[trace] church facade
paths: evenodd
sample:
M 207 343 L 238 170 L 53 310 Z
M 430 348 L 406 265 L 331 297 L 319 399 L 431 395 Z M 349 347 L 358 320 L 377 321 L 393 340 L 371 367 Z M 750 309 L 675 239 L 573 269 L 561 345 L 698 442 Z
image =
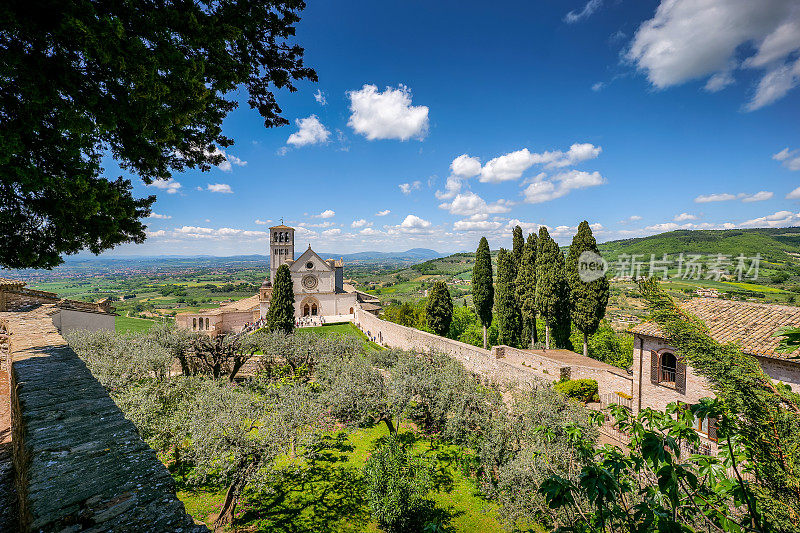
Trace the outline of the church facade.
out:
M 353 315 L 358 301 L 358 295 L 352 286 L 344 285 L 343 260 L 324 259 L 311 249 L 310 245 L 298 258 L 294 260 L 294 229 L 283 224 L 270 228 L 270 274 L 262 286 L 260 292 L 260 318 L 266 318 L 272 287 L 278 267 L 285 264 L 289 268 L 294 288 L 295 302 L 295 318 L 305 317 Z
M 178 326 L 193 331 L 201 331 L 212 335 L 239 332 L 248 325 L 266 318 L 270 303 L 273 285 L 278 268 L 282 265 L 287 265 L 290 271 L 294 289 L 295 317 L 299 319 L 306 317 L 324 317 L 336 320 L 346 320 L 354 315 L 357 307 L 376 314 L 380 309 L 379 302 L 374 296 L 358 291 L 351 285 L 344 283 L 344 260 L 324 259 L 309 246 L 299 257 L 295 258 L 294 228 L 282 224 L 270 228 L 270 270 L 257 295 L 213 309 L 197 313 L 183 313 L 176 316 Z

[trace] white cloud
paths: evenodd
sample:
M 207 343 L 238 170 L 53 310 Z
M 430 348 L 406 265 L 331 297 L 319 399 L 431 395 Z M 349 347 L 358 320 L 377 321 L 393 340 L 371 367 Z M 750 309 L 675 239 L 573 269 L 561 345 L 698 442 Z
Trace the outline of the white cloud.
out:
M 580 11 L 574 10 L 567 13 L 564 18 L 564 21 L 571 24 L 587 19 L 593 14 L 602 6 L 603 0 L 589 0 Z
M 753 194 L 740 193 L 736 194 L 726 193 L 718 193 L 698 196 L 693 200 L 697 203 L 704 203 L 730 201 L 738 199 L 744 202 L 755 202 L 767 200 L 773 197 L 774 193 L 767 191 L 761 191 Z
M 745 108 L 754 110 L 774 102 L 800 83 L 800 59 L 790 59 L 800 48 L 800 11 L 795 0 L 662 0 L 652 19 L 646 21 L 638 28 L 627 53 L 627 58 L 635 63 L 640 70 L 645 71 L 651 84 L 660 89 L 680 84 L 693 79 L 709 77 L 705 90 L 718 91 L 734 82 L 733 73 L 736 68 L 760 69 L 764 72 L 752 99 Z M 743 60 L 737 56 L 737 51 L 749 49 L 744 45 L 751 45 L 756 52 Z
M 728 193 L 715 193 L 717 194 L 702 195 L 698 196 L 693 200 L 697 203 L 705 203 L 727 201 L 735 200 L 737 197 L 736 195 Z
M 318 215 L 314 215 L 314 218 L 319 218 L 326 219 L 331 218 L 335 216 L 335 211 L 330 209 L 328 209 L 323 211 L 319 214 Z
M 674 221 L 679 222 L 687 221 L 692 220 L 696 220 L 698 217 L 695 215 L 684 212 L 684 213 L 679 214 L 674 216 Z
M 596 82 L 596 83 L 592 85 L 591 89 L 595 92 L 599 92 L 600 91 L 604 88 L 606 84 L 603 82 Z
M 518 179 L 524 171 L 531 167 L 535 162 L 534 155 L 526 148 L 494 158 L 487 162 L 481 170 L 481 176 L 479 180 L 484 183 L 496 183 Z
M 368 227 L 359 231 L 359 234 L 367 236 L 372 236 L 383 235 L 383 232 L 380 231 L 370 227 Z
M 496 202 L 489 204 L 482 198 L 473 192 L 468 192 L 464 194 L 458 194 L 450 203 L 443 203 L 439 205 L 440 208 L 447 210 L 452 214 L 466 216 L 471 215 L 493 213 L 505 213 L 510 211 L 510 202 L 501 199 Z
M 565 152 L 560 150 L 532 153 L 526 148 L 497 157 L 487 162 L 481 170 L 480 182 L 496 183 L 518 179 L 526 170 L 535 164 L 540 164 L 548 168 L 561 168 L 574 165 L 587 160 L 597 158 L 602 151 L 601 147 L 588 143 L 575 143 Z
M 788 169 L 794 171 L 800 170 L 800 150 L 794 150 L 790 151 L 788 147 L 787 147 L 772 156 L 772 160 L 781 161 L 783 166 Z
M 233 193 L 232 189 L 229 184 L 222 183 L 210 184 L 210 182 L 207 186 L 207 190 L 211 192 L 220 193 L 231 194 Z
M 322 236 L 330 236 L 337 235 L 341 234 L 341 229 L 339 228 L 331 228 L 333 229 L 328 229 L 321 232 Z
M 405 195 L 409 195 L 412 191 L 421 189 L 421 181 L 417 180 L 412 183 L 403 183 L 398 185 L 401 191 Z
M 290 135 L 286 142 L 295 147 L 300 147 L 313 144 L 323 143 L 327 142 L 331 132 L 324 127 L 315 114 L 308 117 L 294 120 L 299 130 Z
M 148 238 L 158 237 L 162 237 L 166 235 L 166 231 L 164 230 L 159 230 L 157 231 L 146 231 L 146 234 Z
M 499 221 L 489 221 L 483 216 L 478 215 L 465 219 L 456 221 L 453 225 L 453 231 L 493 231 L 504 227 L 504 223 Z
M 225 151 L 215 147 L 213 150 L 204 150 L 204 154 L 207 156 L 223 156 L 223 161 L 216 166 L 224 172 L 232 172 L 232 165 L 241 166 L 246 166 L 247 162 L 235 156 L 227 154 Z
M 480 174 L 481 170 L 480 158 L 472 157 L 467 154 L 462 154 L 456 158 L 451 162 L 450 169 L 451 174 L 446 179 L 444 191 L 436 191 L 435 195 L 437 199 L 452 199 L 461 191 L 463 182 Z
M 751 100 L 746 106 L 746 109 L 752 111 L 768 105 L 784 97 L 789 91 L 797 86 L 800 82 L 800 59 L 796 59 L 793 63 L 777 66 L 767 72 L 757 85 L 755 94 Z
M 549 180 L 540 174 L 534 182 L 529 184 L 523 191 L 523 195 L 527 203 L 540 203 L 563 197 L 573 190 L 597 186 L 606 182 L 599 172 L 589 172 L 574 170 L 570 170 L 555 175 Z
M 170 178 L 167 180 L 156 180 L 148 186 L 154 187 L 161 190 L 165 190 L 168 194 L 173 194 L 177 193 L 182 186 L 179 182 L 175 181 L 174 178 Z
M 641 218 L 644 218 L 638 215 L 632 215 L 619 221 L 622 224 L 627 224 L 631 222 L 635 222 L 643 219 Z
M 786 199 L 800 199 L 800 187 L 798 187 L 787 194 Z
M 159 214 L 154 212 L 150 212 L 152 213 L 145 218 L 162 219 L 170 219 L 173 217 L 169 215 Z
M 742 202 L 755 202 L 769 200 L 774 196 L 774 192 L 765 191 L 761 191 L 751 195 L 746 195 L 742 196 Z
M 800 213 L 794 213 L 790 211 L 783 210 L 772 214 L 747 221 L 741 224 L 742 227 L 784 227 L 794 225 L 800 222 Z
M 256 224 L 261 225 L 268 225 L 268 224 L 272 223 L 272 221 L 271 219 L 265 220 L 256 219 L 255 222 Z
M 375 216 L 379 216 L 380 217 L 385 216 L 391 213 L 391 211 L 387 209 L 388 210 L 383 210 L 376 213 L 375 212 Z
M 353 228 L 361 228 L 366 227 L 371 225 L 372 223 L 364 219 L 357 219 L 359 220 L 354 220 L 351 224 L 352 229 Z
M 431 232 L 432 223 L 413 214 L 408 214 L 401 224 L 394 226 L 386 226 L 388 233 L 393 234 L 401 233 L 414 234 L 427 234 Z
M 454 159 L 451 163 L 450 168 L 452 174 L 461 178 L 469 178 L 477 176 L 481 171 L 481 166 L 480 159 L 476 157 L 472 157 L 467 154 L 462 154 Z
M 427 135 L 429 123 L 428 116 L 429 108 L 425 106 L 413 106 L 411 91 L 402 84 L 396 89 L 389 87 L 383 92 L 378 91 L 377 86 L 366 84 L 360 90 L 348 92 L 351 115 L 347 124 L 357 133 L 363 135 L 369 140 L 382 139 L 398 139 L 403 141 L 413 138 L 421 140 Z
M 327 100 L 324 93 L 319 89 L 318 89 L 316 93 L 314 95 L 316 102 L 323 106 L 327 105 Z

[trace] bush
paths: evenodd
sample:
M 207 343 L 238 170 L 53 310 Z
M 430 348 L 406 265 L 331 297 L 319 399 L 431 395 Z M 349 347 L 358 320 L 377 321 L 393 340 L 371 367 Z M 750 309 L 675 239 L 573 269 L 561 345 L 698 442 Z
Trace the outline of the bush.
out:
M 383 529 L 389 533 L 397 533 L 409 531 L 419 531 L 424 521 L 424 513 L 430 507 L 425 497 L 433 485 L 433 467 L 422 458 L 410 454 L 397 437 L 389 436 L 383 444 L 370 456 L 364 468 L 364 475 L 370 507 L 373 515 Z
M 563 380 L 555 384 L 555 389 L 569 398 L 575 399 L 585 403 L 599 401 L 598 390 L 598 384 L 596 380 L 588 379 L 579 379 L 575 380 Z

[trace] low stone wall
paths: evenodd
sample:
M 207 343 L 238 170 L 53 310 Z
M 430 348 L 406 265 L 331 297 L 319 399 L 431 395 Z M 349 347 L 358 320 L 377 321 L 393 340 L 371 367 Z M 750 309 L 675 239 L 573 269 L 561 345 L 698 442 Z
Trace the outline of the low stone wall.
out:
M 126 418 L 103 388 L 54 328 L 51 316 L 58 308 L 46 305 L 25 313 L 0 313 L 0 320 L 7 318 L 12 335 L 11 392 L 15 476 L 20 510 L 19 531 L 64 532 L 91 531 L 120 531 L 185 532 L 208 531 L 204 526 L 197 526 L 176 496 L 172 478 L 153 450 L 140 438 L 134 425 Z
M 550 357 L 538 351 L 519 349 L 507 346 L 495 346 L 491 351 L 383 320 L 361 309 L 356 309 L 355 324 L 374 341 L 389 347 L 420 351 L 436 351 L 450 355 L 460 362 L 469 370 L 485 377 L 501 382 L 528 383 L 557 381 L 562 378 L 575 379 L 595 379 L 598 383 L 599 394 L 622 392 L 632 394 L 632 378 L 624 370 L 572 353 L 569 362 L 559 360 L 556 356 Z

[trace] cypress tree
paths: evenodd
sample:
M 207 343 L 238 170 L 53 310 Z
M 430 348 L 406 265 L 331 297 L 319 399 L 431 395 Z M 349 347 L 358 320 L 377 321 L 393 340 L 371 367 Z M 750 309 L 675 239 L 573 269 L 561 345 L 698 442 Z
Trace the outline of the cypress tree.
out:
M 281 330 L 287 333 L 291 333 L 294 329 L 294 289 L 288 265 L 283 264 L 277 269 L 274 284 L 267 316 L 267 328 L 272 331 Z
M 609 297 L 609 281 L 605 275 L 590 281 L 583 281 L 580 277 L 578 268 L 580 255 L 586 252 L 592 252 L 600 256 L 595 238 L 587 221 L 582 221 L 579 226 L 578 230 L 572 241 L 566 260 L 566 271 L 569 290 L 571 320 L 583 335 L 583 355 L 588 356 L 588 336 L 592 334 L 597 330 L 604 315 Z
M 516 294 L 523 320 L 524 329 L 529 329 L 531 336 L 531 344 L 537 343 L 535 294 L 536 288 L 536 265 L 537 239 L 534 233 L 530 233 L 523 248 L 522 255 L 518 269 L 516 281 Z
M 521 345 L 522 323 L 522 316 L 517 301 L 515 289 L 516 281 L 516 267 L 513 254 L 507 250 L 501 248 L 498 257 L 497 294 L 495 302 L 495 312 L 498 328 L 498 343 L 516 347 Z
M 472 276 L 473 302 L 478 316 L 483 327 L 483 339 L 484 349 L 487 349 L 487 328 L 491 325 L 492 319 L 492 311 L 494 303 L 494 293 L 492 268 L 490 251 L 487 239 L 482 237 L 476 252 L 476 258 Z
M 537 252 L 536 285 L 536 306 L 539 313 L 545 319 L 546 333 L 545 348 L 550 349 L 551 327 L 558 327 L 559 333 L 563 333 L 564 325 L 569 323 L 569 303 L 568 290 L 564 268 L 564 257 L 557 243 L 550 237 L 546 227 L 540 227 Z
M 444 281 L 436 281 L 429 293 L 426 308 L 427 325 L 438 335 L 442 336 L 446 335 L 450 327 L 453 316 L 453 305 L 450 293 Z
M 523 235 L 522 228 L 518 225 L 514 227 L 512 234 L 512 245 L 513 257 L 518 270 L 522 259 L 525 241 Z

